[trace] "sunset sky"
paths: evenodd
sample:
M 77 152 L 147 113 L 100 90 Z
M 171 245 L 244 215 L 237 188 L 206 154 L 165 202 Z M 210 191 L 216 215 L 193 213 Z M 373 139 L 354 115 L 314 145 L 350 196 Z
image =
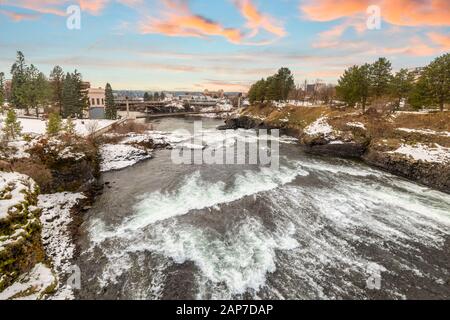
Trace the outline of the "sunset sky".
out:
M 297 82 L 321 80 L 334 83 L 346 67 L 375 60 L 379 55 L 391 59 L 394 68 L 423 66 L 440 54 L 450 51 L 450 0 L 444 0 L 226 0 L 27 0 L 0 0 L 0 71 L 5 72 L 7 78 L 17 50 L 22 50 L 29 62 L 48 74 L 54 65 L 60 65 L 68 72 L 76 68 L 95 86 L 104 86 L 107 81 L 116 89 L 167 90 L 209 90 L 245 91 L 252 82 L 275 72 L 280 66 L 288 67 L 294 72 Z M 69 30 L 66 26 L 66 7 L 78 3 L 81 8 L 81 30 Z M 382 24 L 380 30 L 370 30 L 365 26 L 369 15 L 365 12 L 370 5 L 378 5 L 381 9 Z

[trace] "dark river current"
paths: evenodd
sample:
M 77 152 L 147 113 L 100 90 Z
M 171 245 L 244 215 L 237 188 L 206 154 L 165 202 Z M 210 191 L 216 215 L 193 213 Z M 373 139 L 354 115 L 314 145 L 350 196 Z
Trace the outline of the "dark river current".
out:
M 153 153 L 154 158 L 123 170 L 104 174 L 102 179 L 110 184 L 85 217 L 80 236 L 81 256 L 77 262 L 82 272 L 82 288 L 77 297 L 84 299 L 386 299 L 450 298 L 450 200 L 449 196 L 353 161 L 311 156 L 302 152 L 300 146 L 287 137 L 280 137 L 280 163 L 278 171 L 269 166 L 243 165 L 178 165 L 171 162 L 171 150 L 158 150 Z M 192 131 L 194 118 L 155 120 L 154 129 L 168 133 L 181 128 Z M 223 121 L 203 119 L 205 143 L 220 145 L 224 139 L 224 133 L 215 129 Z M 244 134 L 245 130 L 237 130 L 236 135 Z

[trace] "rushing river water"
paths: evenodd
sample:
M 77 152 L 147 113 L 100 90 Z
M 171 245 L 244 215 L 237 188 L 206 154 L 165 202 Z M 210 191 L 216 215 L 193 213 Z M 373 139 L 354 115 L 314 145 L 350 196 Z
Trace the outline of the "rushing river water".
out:
M 254 299 L 391 298 L 450 298 L 450 196 L 440 193 L 353 161 L 316 157 L 303 153 L 296 143 L 282 137 L 280 141 L 280 170 L 249 165 L 176 165 L 171 162 L 171 150 L 155 151 L 154 158 L 121 171 L 103 174 L 103 181 L 111 182 L 86 216 L 80 236 L 81 255 L 78 262 L 82 272 L 82 287 L 79 298 L 130 299 Z M 156 130 L 169 131 L 181 128 L 193 130 L 193 119 L 163 119 L 154 123 Z M 224 140 L 224 133 L 214 129 L 222 122 L 217 120 L 202 120 L 207 143 L 216 143 Z

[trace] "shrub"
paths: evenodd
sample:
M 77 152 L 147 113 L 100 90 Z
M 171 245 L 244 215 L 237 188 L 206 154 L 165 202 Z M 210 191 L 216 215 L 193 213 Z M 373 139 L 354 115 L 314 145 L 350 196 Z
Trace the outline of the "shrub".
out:
M 47 123 L 47 134 L 50 135 L 54 135 L 58 134 L 61 130 L 62 126 L 62 121 L 60 115 L 56 113 L 53 113 L 49 115 L 49 119 Z

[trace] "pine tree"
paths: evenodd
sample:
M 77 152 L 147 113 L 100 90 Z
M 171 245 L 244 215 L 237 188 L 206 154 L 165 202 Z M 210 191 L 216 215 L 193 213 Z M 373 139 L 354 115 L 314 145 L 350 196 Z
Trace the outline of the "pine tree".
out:
M 52 71 L 50 75 L 50 80 L 52 92 L 52 100 L 53 104 L 59 108 L 59 112 L 61 116 L 63 114 L 62 109 L 62 95 L 64 79 L 64 73 L 61 67 L 59 66 L 55 66 Z
M 87 108 L 88 104 L 88 100 L 86 92 L 82 89 L 82 81 L 81 74 L 75 70 L 74 73 L 67 73 L 65 77 L 63 82 L 62 97 L 62 112 L 64 118 L 71 116 L 76 116 L 80 118 L 83 116 L 83 111 Z
M 421 80 L 424 84 L 427 90 L 426 94 L 429 102 L 433 105 L 439 106 L 441 112 L 444 110 L 444 104 L 450 102 L 450 53 L 447 53 L 433 60 L 424 70 L 421 76 Z
M 164 101 L 166 97 L 165 93 L 163 92 L 161 92 L 160 97 L 161 100 Z
M 14 108 L 25 108 L 27 114 L 29 114 L 29 110 L 25 100 L 25 95 L 26 91 L 24 90 L 24 86 L 26 82 L 26 71 L 27 67 L 25 63 L 25 58 L 22 52 L 18 50 L 17 55 L 16 62 L 12 65 L 11 70 L 12 79 L 11 88 L 11 95 L 10 102 Z
M 49 85 L 48 81 L 43 73 L 41 72 L 32 64 L 26 70 L 26 81 L 23 87 L 24 91 L 24 100 L 27 106 L 34 108 L 36 112 L 36 117 L 40 116 L 39 115 L 39 106 L 45 106 L 48 102 L 51 94 Z
M 295 86 L 294 78 L 291 72 L 288 68 L 280 68 L 277 73 L 275 77 L 277 80 L 278 99 L 281 100 L 287 100 L 289 92 L 296 87 Z
M 272 76 L 267 78 L 266 83 L 266 91 L 265 96 L 267 100 L 271 101 L 275 101 L 280 100 L 281 96 L 280 91 L 280 85 L 278 80 L 276 76 Z
M 378 98 L 389 93 L 389 89 L 390 83 L 392 76 L 392 69 L 391 62 L 385 58 L 380 58 L 370 66 L 370 71 L 371 87 L 372 95 Z
M 64 131 L 70 135 L 75 135 L 76 131 L 75 130 L 75 124 L 72 119 L 71 117 L 68 117 L 64 126 Z
M 143 101 L 150 101 L 151 100 L 150 96 L 148 92 L 145 92 L 144 95 L 143 99 L 145 100 Z
M 13 108 L 7 111 L 7 116 L 4 123 L 3 129 L 2 129 L 7 140 L 11 139 L 15 140 L 14 139 L 21 134 L 21 130 L 22 130 L 20 123 L 17 119 L 17 116 Z
M 72 76 L 73 83 L 74 89 L 74 97 L 75 95 L 74 104 L 75 108 L 74 109 L 75 113 L 79 119 L 83 117 L 83 111 L 87 109 L 89 106 L 88 98 L 87 93 L 84 89 L 83 91 L 83 86 L 82 75 L 76 70 L 75 70 Z
M 74 103 L 76 98 L 75 95 L 75 89 L 71 74 L 67 73 L 63 82 L 62 97 L 62 110 L 63 116 L 64 118 L 73 116 L 75 114 L 75 110 Z
M 339 97 L 348 105 L 352 107 L 358 102 L 362 104 L 363 113 L 365 111 L 366 105 L 369 97 L 371 80 L 370 77 L 370 66 L 366 64 L 362 66 L 355 66 L 351 67 L 345 71 L 338 81 L 338 85 L 336 88 L 336 92 Z
M 406 99 L 409 97 L 413 87 L 414 75 L 406 69 L 400 69 L 392 78 L 390 89 L 392 97 L 396 100 L 396 104 L 397 108 L 399 107 L 402 99 Z
M 55 135 L 59 133 L 61 131 L 62 127 L 62 121 L 60 115 L 56 113 L 51 113 L 47 122 L 46 131 L 48 135 Z
M 110 119 L 115 120 L 117 117 L 117 109 L 114 100 L 113 92 L 110 84 L 108 83 L 107 82 L 105 89 L 105 115 L 107 119 Z
M 160 99 L 159 95 L 159 94 L 160 93 L 156 92 L 154 94 L 154 99 L 155 101 L 159 101 L 159 97 Z

